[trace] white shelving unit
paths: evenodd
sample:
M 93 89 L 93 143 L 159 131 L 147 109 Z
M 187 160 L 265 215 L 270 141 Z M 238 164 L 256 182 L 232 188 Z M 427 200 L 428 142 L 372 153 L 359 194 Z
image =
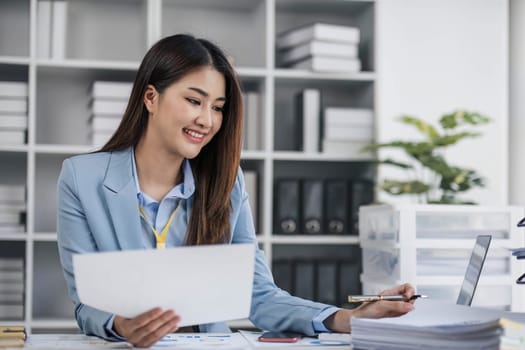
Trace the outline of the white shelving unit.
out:
M 359 235 L 363 258 L 363 273 L 361 277 L 364 293 L 376 293 L 392 285 L 407 282 L 411 283 L 417 288 L 419 293 L 426 294 L 431 298 L 455 303 L 462 283 L 477 235 L 492 235 L 492 240 L 473 301 L 474 306 L 490 307 L 520 312 L 525 311 L 525 290 L 514 281 L 522 274 L 523 264 L 511 255 L 510 249 L 523 246 L 525 242 L 522 230 L 515 225 L 524 216 L 523 207 L 509 206 L 435 205 L 373 205 L 360 207 Z
M 308 257 L 315 251 L 317 255 L 351 257 L 360 262 L 357 236 L 300 235 L 292 236 L 275 235 L 272 229 L 273 188 L 276 179 L 290 177 L 352 180 L 356 178 L 374 179 L 374 172 L 367 162 L 317 153 L 303 153 L 290 146 L 290 136 L 294 130 L 294 95 L 308 86 L 322 90 L 324 103 L 348 107 L 374 108 L 375 83 L 374 62 L 374 0 L 322 0 L 73 0 L 68 1 L 66 52 L 63 60 L 37 58 L 37 0 L 5 0 L 0 3 L 0 80 L 25 81 L 29 84 L 28 141 L 26 145 L 0 145 L 0 183 L 27 185 L 27 211 L 26 234 L 0 235 L 0 245 L 23 247 L 25 262 L 25 320 L 19 321 L 1 320 L 0 324 L 24 324 L 29 332 L 70 329 L 76 328 L 73 307 L 68 297 L 59 262 L 56 246 L 56 184 L 62 161 L 69 156 L 94 150 L 89 141 L 87 123 L 90 84 L 95 80 L 132 81 L 141 59 L 148 47 L 164 36 L 184 32 L 207 38 L 217 43 L 231 55 L 245 90 L 258 92 L 263 99 L 264 137 L 262 150 L 242 152 L 242 165 L 244 169 L 256 170 L 258 175 L 258 239 L 270 262 L 275 258 L 297 254 Z M 360 59 L 363 65 L 363 72 L 352 74 L 331 74 L 294 70 L 276 67 L 275 34 L 312 21 L 357 26 L 361 29 Z

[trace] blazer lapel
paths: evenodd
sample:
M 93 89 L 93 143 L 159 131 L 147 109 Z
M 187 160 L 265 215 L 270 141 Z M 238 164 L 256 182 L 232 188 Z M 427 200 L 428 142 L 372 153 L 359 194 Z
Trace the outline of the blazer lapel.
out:
M 142 234 L 139 214 L 137 200 L 136 186 L 132 176 L 131 147 L 123 151 L 112 152 L 109 162 L 108 168 L 104 182 L 104 193 L 113 225 L 115 233 L 121 249 L 144 249 L 141 237 Z

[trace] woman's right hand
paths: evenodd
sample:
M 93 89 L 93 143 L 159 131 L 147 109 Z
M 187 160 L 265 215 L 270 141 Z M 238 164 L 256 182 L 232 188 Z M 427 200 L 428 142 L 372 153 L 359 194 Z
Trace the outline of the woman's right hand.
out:
M 163 311 L 159 308 L 155 308 L 131 319 L 116 315 L 113 327 L 117 334 L 125 338 L 127 342 L 131 343 L 134 347 L 146 348 L 150 347 L 168 334 L 176 331 L 181 318 L 172 310 Z

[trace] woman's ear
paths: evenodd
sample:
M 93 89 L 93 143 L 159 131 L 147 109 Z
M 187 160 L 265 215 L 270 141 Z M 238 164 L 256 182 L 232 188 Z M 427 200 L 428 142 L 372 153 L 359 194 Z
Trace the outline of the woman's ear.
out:
M 154 113 L 156 112 L 159 96 L 158 92 L 157 91 L 153 85 L 149 84 L 146 89 L 144 95 L 144 102 L 145 106 L 149 113 Z

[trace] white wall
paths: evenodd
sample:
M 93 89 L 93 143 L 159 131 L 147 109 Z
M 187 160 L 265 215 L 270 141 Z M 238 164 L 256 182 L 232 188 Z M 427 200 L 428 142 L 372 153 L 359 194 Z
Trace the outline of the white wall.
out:
M 378 121 L 377 135 L 379 142 L 403 138 L 415 138 L 416 133 L 394 120 L 402 114 L 412 114 L 434 122 L 442 115 L 457 109 L 465 109 L 485 114 L 494 119 L 492 123 L 480 129 L 484 136 L 474 140 L 463 141 L 452 147 L 446 156 L 452 163 L 476 169 L 489 181 L 486 188 L 469 192 L 465 197 L 481 204 L 506 204 L 508 200 L 508 0 L 376 0 L 377 61 L 378 83 L 376 97 L 376 107 Z M 379 178 L 394 177 L 396 173 L 385 167 L 380 167 Z
M 510 0 L 510 144 L 509 185 L 510 189 L 509 194 L 509 200 L 511 204 L 521 205 L 525 205 L 525 1 L 521 0 Z

